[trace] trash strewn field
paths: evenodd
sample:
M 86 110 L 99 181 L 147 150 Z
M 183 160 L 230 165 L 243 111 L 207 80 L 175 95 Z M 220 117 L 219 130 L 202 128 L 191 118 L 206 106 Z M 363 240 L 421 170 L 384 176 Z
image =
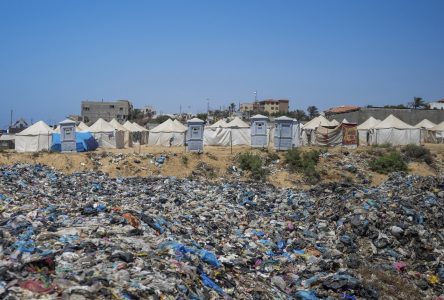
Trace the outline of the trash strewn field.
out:
M 420 176 L 398 173 L 390 174 L 384 183 L 373 187 L 363 182 L 326 182 L 304 189 L 283 189 L 261 182 L 220 181 L 213 183 L 202 180 L 159 176 L 141 177 L 109 177 L 99 170 L 63 174 L 55 169 L 37 164 L 17 164 L 0 168 L 0 224 L 1 246 L 0 269 L 0 297 L 6 299 L 231 299 L 442 299 L 444 292 L 444 178 L 439 176 Z M 162 159 L 158 155 L 150 159 L 156 168 L 162 168 Z M 342 169 L 353 174 L 354 170 L 346 164 Z

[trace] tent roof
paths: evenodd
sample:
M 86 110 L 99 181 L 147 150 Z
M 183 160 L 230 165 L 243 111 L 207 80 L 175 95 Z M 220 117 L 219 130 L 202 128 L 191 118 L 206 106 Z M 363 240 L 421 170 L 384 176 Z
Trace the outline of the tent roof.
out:
M 114 132 L 115 130 L 115 128 L 102 118 L 99 118 L 94 124 L 89 127 L 89 131 L 92 132 Z
M 226 122 L 222 119 L 219 120 L 215 123 L 210 126 L 207 127 L 211 128 L 226 128 L 228 124 L 227 122 Z
M 189 120 L 188 119 L 187 123 L 193 122 L 198 123 L 202 123 L 206 122 L 198 118 L 193 118 Z
M 53 133 L 53 130 L 43 121 L 39 121 L 19 133 L 15 134 L 18 136 L 37 135 L 44 134 Z
M 117 130 L 124 131 L 131 131 L 129 130 L 118 122 L 117 120 L 113 118 L 109 123 L 109 124 Z
M 187 130 L 187 127 L 181 123 L 181 122 L 176 119 L 175 118 L 173 122 L 177 125 L 181 127 L 185 130 Z
M 337 125 L 333 124 L 324 117 L 325 116 L 319 115 L 321 116 L 316 117 L 303 125 L 303 128 L 306 129 L 315 129 L 320 126 L 335 126 Z
M 81 121 L 78 125 L 77 128 L 81 131 L 88 131 L 89 129 L 89 128 L 85 123 Z
M 358 126 L 357 127 L 358 130 L 365 130 L 372 129 L 376 126 L 382 121 L 375 118 L 371 116 L 364 122 Z
M 283 120 L 288 121 L 292 121 L 295 120 L 286 116 L 281 116 L 275 119 L 276 120 Z
M 414 126 L 414 127 L 419 128 L 424 128 L 428 129 L 433 127 L 437 125 L 427 119 L 425 119 L 423 120 Z
M 15 135 L 13 134 L 5 134 L 0 136 L 0 141 L 14 141 L 15 139 Z
M 137 130 L 135 131 L 150 131 L 144 127 L 140 125 L 135 122 L 132 123 L 133 127 Z
M 347 124 L 351 124 L 350 123 L 346 118 L 344 118 L 341 123 Z
M 164 133 L 177 132 L 182 133 L 186 131 L 181 127 L 174 123 L 171 119 L 168 119 L 162 123 L 154 128 L 150 130 L 150 132 L 157 133 Z
M 332 119 L 334 120 L 330 121 L 330 124 L 333 126 L 341 125 L 340 124 L 336 119 Z
M 269 118 L 265 116 L 260 114 L 258 114 L 253 116 L 249 119 L 255 120 L 253 119 L 267 119 Z
M 238 117 L 235 117 L 232 121 L 227 124 L 226 127 L 232 128 L 236 127 L 237 128 L 249 128 L 250 126 L 245 122 Z
M 376 129 L 385 129 L 389 128 L 404 129 L 414 129 L 414 127 L 402 121 L 391 114 L 385 119 L 379 123 L 379 124 L 374 127 Z
M 435 126 L 429 129 L 429 130 L 436 131 L 444 131 L 444 121 L 442 121 L 442 122 Z
M 61 124 L 75 124 L 76 122 L 70 119 L 66 119 L 63 121 L 58 123 Z

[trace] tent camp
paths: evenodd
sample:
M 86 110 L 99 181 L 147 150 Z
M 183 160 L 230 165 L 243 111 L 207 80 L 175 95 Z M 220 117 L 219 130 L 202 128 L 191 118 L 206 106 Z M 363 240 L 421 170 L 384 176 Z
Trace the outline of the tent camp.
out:
M 303 145 L 307 145 L 316 144 L 316 138 L 315 131 L 319 126 L 328 127 L 334 127 L 340 124 L 334 125 L 338 122 L 333 123 L 326 119 L 324 116 L 320 115 L 320 116 L 314 118 L 303 125 L 301 131 L 301 137 L 302 143 Z
M 437 125 L 427 130 L 427 137 L 426 141 L 430 143 L 438 143 L 443 144 L 444 142 L 444 121 Z
M 334 120 L 330 121 L 331 126 L 336 126 L 340 124 L 337 120 L 333 119 Z
M 101 118 L 99 118 L 94 124 L 89 127 L 89 130 L 94 137 L 98 143 L 99 147 L 104 148 L 115 148 L 119 149 L 124 148 L 124 132 L 116 130 L 113 126 Z
M 170 119 L 167 120 L 149 131 L 148 145 L 165 146 L 169 146 L 170 144 L 173 146 L 180 146 L 184 145 L 185 139 L 186 129 L 180 126 Z
M 357 127 L 358 133 L 359 146 L 360 145 L 364 146 L 371 145 L 372 143 L 372 139 L 373 135 L 371 134 L 371 130 L 382 121 L 374 118 L 375 117 L 371 117 Z
M 51 145 L 52 141 L 52 135 L 53 131 L 46 123 L 42 121 L 38 121 L 38 122 L 27 128 L 19 133 L 16 134 L 15 141 L 15 150 L 18 152 L 34 152 L 44 150 L 50 150 Z
M 127 148 L 132 147 L 132 135 L 130 130 L 129 130 L 118 122 L 117 120 L 113 118 L 109 123 L 112 126 L 118 131 L 122 131 L 124 134 L 124 147 Z
M 379 145 L 383 144 L 400 145 L 413 144 L 420 145 L 420 129 L 412 126 L 404 122 L 392 115 L 390 115 L 373 128 L 371 133 L 375 135 L 372 141 L 375 144 Z
M 204 145 L 218 146 L 243 145 L 250 145 L 251 141 L 250 126 L 239 118 L 237 117 L 227 124 L 225 121 L 221 120 L 212 125 L 205 128 L 204 135 Z

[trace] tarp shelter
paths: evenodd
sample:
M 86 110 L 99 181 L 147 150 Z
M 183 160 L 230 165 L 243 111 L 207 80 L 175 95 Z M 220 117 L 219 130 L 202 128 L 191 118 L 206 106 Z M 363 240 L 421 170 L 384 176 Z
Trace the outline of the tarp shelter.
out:
M 148 145 L 165 146 L 183 146 L 185 141 L 186 129 L 174 123 L 171 119 L 168 119 L 162 123 L 149 131 Z
M 390 115 L 378 124 L 372 131 L 375 136 L 374 143 L 379 145 L 383 144 L 400 145 L 404 145 L 411 144 L 420 145 L 420 129 L 412 126 L 404 122 L 392 115 Z
M 315 131 L 315 135 L 316 139 L 315 141 L 315 145 L 332 147 L 335 146 L 341 146 L 356 147 L 358 143 L 357 128 L 357 124 L 345 122 L 343 122 L 337 126 L 318 126 Z
M 375 117 L 370 117 L 370 118 L 358 126 L 357 125 L 358 135 L 359 145 L 365 146 L 373 144 L 372 139 L 374 137 L 371 133 L 371 130 L 375 128 L 375 127 L 382 121 L 374 118 Z
M 94 124 L 89 127 L 89 130 L 98 143 L 99 147 L 104 148 L 115 148 L 119 149 L 124 148 L 124 132 L 116 130 L 113 126 L 101 118 L 99 118 Z
M 429 129 L 437 125 L 427 119 L 424 119 L 413 127 L 418 128 L 420 129 L 421 139 L 421 143 L 425 143 L 428 138 L 428 129 Z
M 7 149 L 14 149 L 15 147 L 15 135 L 13 134 L 5 134 L 0 136 L 0 149 L 6 150 Z
M 251 141 L 250 126 L 246 123 L 237 117 L 227 124 L 224 120 L 220 120 L 214 124 L 205 128 L 204 133 L 204 145 L 219 146 L 223 146 L 250 145 Z
M 132 147 L 132 135 L 130 130 L 129 130 L 118 122 L 117 120 L 113 118 L 109 123 L 112 126 L 118 131 L 122 131 L 124 134 L 124 147 L 127 148 Z
M 53 131 L 46 123 L 42 121 L 38 121 L 38 122 L 29 127 L 22 131 L 16 134 L 15 143 L 15 150 L 18 152 L 34 152 L 44 150 L 49 150 L 51 146 L 52 140 L 52 135 Z
M 426 141 L 430 143 L 438 143 L 443 144 L 444 142 L 444 121 L 437 125 L 427 130 L 427 137 Z
M 80 131 L 82 132 L 77 132 L 75 133 L 76 139 L 76 152 L 81 152 L 92 151 L 98 148 L 99 145 L 93 136 L 90 132 Z M 52 142 L 51 151 L 60 152 L 61 152 L 61 148 L 60 133 L 53 133 L 52 136 Z
M 314 118 L 302 126 L 301 135 L 302 144 L 307 145 L 316 144 L 316 136 L 315 131 L 319 126 L 328 127 L 334 127 L 338 125 L 337 122 L 333 123 L 326 119 L 324 116 L 320 115 L 320 116 Z

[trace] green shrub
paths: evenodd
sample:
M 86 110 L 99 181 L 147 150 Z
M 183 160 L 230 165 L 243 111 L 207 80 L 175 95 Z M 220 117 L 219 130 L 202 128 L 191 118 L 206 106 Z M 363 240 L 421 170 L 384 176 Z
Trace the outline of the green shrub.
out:
M 297 149 L 290 149 L 285 156 L 285 160 L 291 172 L 301 172 L 305 175 L 307 182 L 312 183 L 317 182 L 320 178 L 320 173 L 316 170 L 316 166 L 319 161 L 320 152 L 316 150 L 312 150 L 307 152 L 302 152 Z
M 187 166 L 188 164 L 188 163 L 189 160 L 187 156 L 182 156 L 182 159 L 181 157 L 183 165 Z
M 396 151 L 392 151 L 380 157 L 376 158 L 369 162 L 369 166 L 372 171 L 383 174 L 387 174 L 392 172 L 401 171 L 407 171 L 407 166 L 402 157 L 400 153 Z
M 429 149 L 423 148 L 425 147 L 414 145 L 415 144 L 410 144 L 405 146 L 401 149 L 404 155 L 410 159 L 415 160 L 423 161 L 429 165 L 433 163 L 433 157 Z
M 263 167 L 263 163 L 262 158 L 258 155 L 253 153 L 247 152 L 245 153 L 241 153 L 238 158 L 239 167 L 244 170 L 250 171 L 251 175 L 254 179 L 262 179 L 266 176 L 266 171 Z

